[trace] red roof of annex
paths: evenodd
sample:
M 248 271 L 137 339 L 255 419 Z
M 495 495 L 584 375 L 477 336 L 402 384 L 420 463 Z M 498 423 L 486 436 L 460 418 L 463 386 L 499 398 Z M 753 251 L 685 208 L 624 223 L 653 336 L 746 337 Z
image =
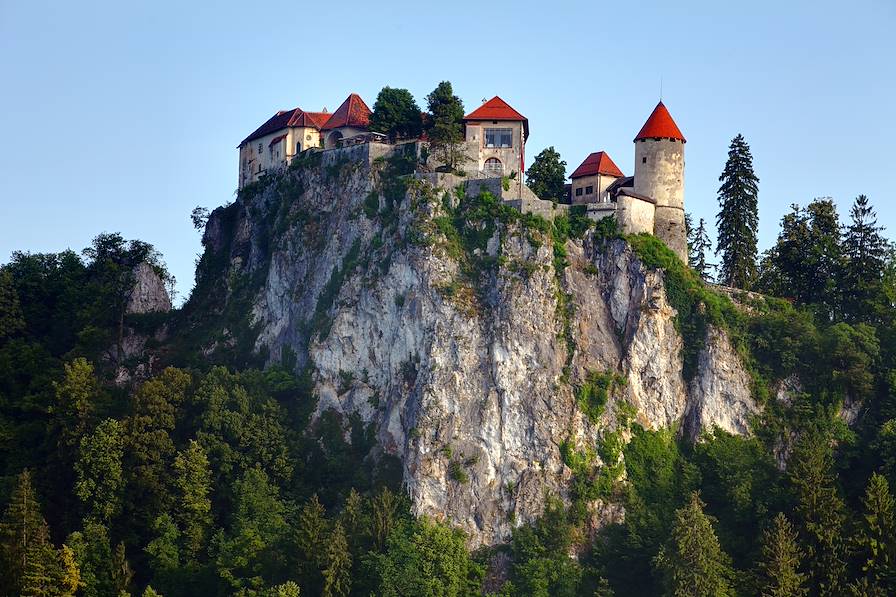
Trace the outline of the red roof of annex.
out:
M 499 96 L 496 96 L 484 103 L 478 108 L 464 117 L 464 121 L 519 121 L 523 122 L 525 136 L 528 137 L 528 119 L 513 108 Z
M 357 93 L 352 93 L 332 114 L 323 126 L 320 126 L 321 130 L 328 130 L 347 126 L 350 127 L 363 128 L 368 126 L 371 113 L 370 109 Z
M 636 141 L 645 139 L 660 138 L 665 138 L 676 139 L 686 143 L 686 140 L 661 100 L 655 108 L 647 120 L 634 140 Z
M 623 177 L 624 175 L 605 151 L 598 151 L 590 154 L 572 174 L 570 178 L 574 179 L 586 176 L 590 176 L 598 174 L 616 177 Z

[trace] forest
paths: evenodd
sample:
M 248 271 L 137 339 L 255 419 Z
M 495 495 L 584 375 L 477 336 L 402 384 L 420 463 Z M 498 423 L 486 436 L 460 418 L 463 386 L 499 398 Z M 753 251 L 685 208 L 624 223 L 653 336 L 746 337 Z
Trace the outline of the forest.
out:
M 890 595 L 896 590 L 896 358 L 896 260 L 868 198 L 859 195 L 843 223 L 832 200 L 823 198 L 794 208 L 782 220 L 776 243 L 761 256 L 756 253 L 756 185 L 745 141 L 734 140 L 720 193 L 718 249 L 722 259 L 715 277 L 704 222 L 692 230 L 690 268 L 660 244 L 633 238 L 647 265 L 664 267 L 671 293 L 682 292 L 703 302 L 682 317 L 683 335 L 713 312 L 712 281 L 770 297 L 727 323 L 747 355 L 757 397 L 764 407 L 748 438 L 715 431 L 690 444 L 674 429 L 650 430 L 632 425 L 630 442 L 621 447 L 626 480 L 607 487 L 588 470 L 574 476 L 570 505 L 553 498 L 540 520 L 516 528 L 508 544 L 468 551 L 463 533 L 442 522 L 414 516 L 402 485 L 401 463 L 376 450 L 374 427 L 328 410 L 312 421 L 317 402 L 310 371 L 296 371 L 294 354 L 264 368 L 258 358 L 217 362 L 183 339 L 202 316 L 198 292 L 171 314 L 128 314 L 125 304 L 135 265 L 146 262 L 169 281 L 161 256 L 149 244 L 102 233 L 81 253 L 15 253 L 0 272 L 0 595 L 135 595 L 516 596 L 713 596 Z M 158 344 L 158 364 L 137 383 L 114 383 L 123 329 L 156 329 L 161 323 L 176 331 L 168 345 Z M 584 533 L 585 504 L 600 494 L 624 505 L 626 518 L 590 537 Z

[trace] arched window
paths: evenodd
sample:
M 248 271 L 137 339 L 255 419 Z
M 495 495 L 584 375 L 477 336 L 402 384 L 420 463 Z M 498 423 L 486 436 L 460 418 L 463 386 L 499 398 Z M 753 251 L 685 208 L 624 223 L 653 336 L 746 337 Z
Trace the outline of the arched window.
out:
M 500 160 L 496 158 L 488 158 L 485 162 L 484 169 L 487 174 L 499 175 L 497 176 L 503 175 L 503 166 Z
M 300 141 L 296 143 L 296 154 L 297 154 L 301 153 L 302 149 L 302 145 Z

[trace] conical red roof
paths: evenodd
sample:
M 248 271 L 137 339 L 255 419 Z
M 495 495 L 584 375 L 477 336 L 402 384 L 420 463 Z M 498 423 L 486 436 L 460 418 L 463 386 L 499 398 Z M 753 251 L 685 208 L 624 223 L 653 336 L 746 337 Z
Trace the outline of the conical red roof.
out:
M 329 118 L 321 129 L 326 130 L 343 127 L 367 128 L 369 122 L 371 111 L 359 95 L 352 93 Z
M 686 143 L 686 140 L 661 100 L 655 108 L 647 120 L 634 140 L 636 141 L 644 139 L 663 138 L 667 138 L 676 139 Z
M 570 177 L 572 179 L 599 174 L 620 177 L 625 176 L 605 151 L 591 153 L 573 173 Z

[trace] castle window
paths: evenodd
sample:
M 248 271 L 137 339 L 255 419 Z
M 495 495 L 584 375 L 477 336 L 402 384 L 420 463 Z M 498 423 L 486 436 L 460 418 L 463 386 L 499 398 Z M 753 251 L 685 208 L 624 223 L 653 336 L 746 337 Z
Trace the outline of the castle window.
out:
M 263 150 L 262 149 L 262 145 L 260 142 L 258 145 L 258 154 L 261 154 Z
M 585 187 L 585 194 L 588 195 L 592 195 L 593 193 L 593 186 L 589 186 L 591 185 Z
M 301 142 L 297 142 L 296 147 L 296 152 L 297 154 L 301 152 L 302 151 L 302 147 Z
M 647 162 L 647 157 L 645 156 L 646 157 L 642 157 L 642 164 L 646 164 Z
M 490 174 L 501 175 L 503 174 L 503 166 L 500 160 L 496 158 L 490 158 L 485 161 L 484 168 L 485 172 Z
M 577 188 L 575 192 L 576 196 L 582 196 L 583 194 L 583 188 L 579 187 L 580 188 Z
M 485 146 L 491 148 L 508 148 L 512 147 L 512 129 L 508 128 L 485 128 Z

